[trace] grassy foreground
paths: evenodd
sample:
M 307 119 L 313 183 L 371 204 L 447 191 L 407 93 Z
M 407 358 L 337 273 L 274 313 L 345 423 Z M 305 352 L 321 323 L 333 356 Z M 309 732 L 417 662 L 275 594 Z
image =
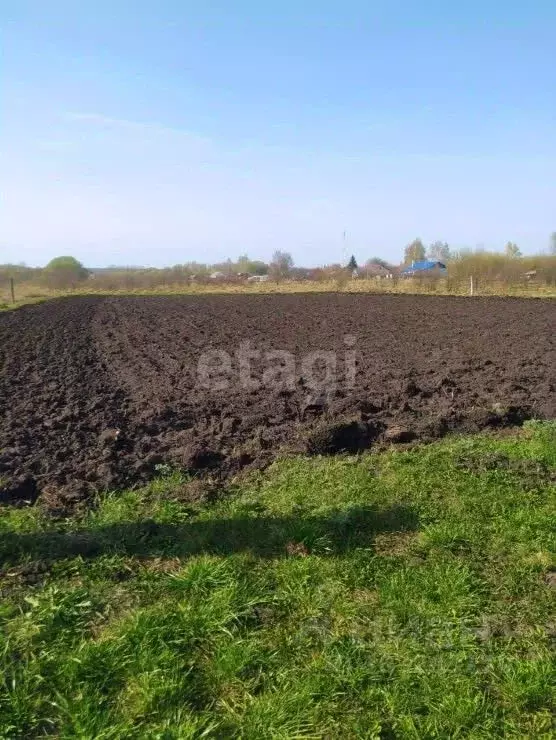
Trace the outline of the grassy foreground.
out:
M 102 498 L 97 509 L 77 519 L 53 522 L 36 509 L 0 511 L 0 737 L 129 738 L 550 738 L 555 676 L 550 647 L 556 632 L 554 612 L 555 561 L 556 423 L 530 423 L 516 436 L 453 438 L 430 446 L 355 457 L 283 460 L 220 500 L 202 503 L 191 496 L 192 486 L 177 474 L 167 474 L 147 489 Z

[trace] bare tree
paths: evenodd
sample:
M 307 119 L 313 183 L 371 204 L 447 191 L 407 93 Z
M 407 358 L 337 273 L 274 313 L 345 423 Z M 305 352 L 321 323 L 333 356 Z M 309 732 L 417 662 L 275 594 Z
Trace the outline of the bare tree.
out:
M 435 241 L 428 246 L 428 258 L 435 261 L 445 262 L 449 260 L 451 255 L 449 246 L 447 242 Z
M 281 280 L 287 278 L 289 275 L 294 263 L 293 259 L 290 253 L 278 250 L 273 255 L 272 260 L 269 266 L 269 273 L 272 278 L 276 280 Z

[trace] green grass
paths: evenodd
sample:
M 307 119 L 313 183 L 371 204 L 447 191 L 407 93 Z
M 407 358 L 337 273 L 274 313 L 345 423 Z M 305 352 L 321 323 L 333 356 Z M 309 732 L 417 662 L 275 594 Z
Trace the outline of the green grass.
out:
M 551 738 L 554 683 L 551 643 L 556 631 L 551 573 L 555 564 L 556 423 L 530 423 L 516 436 L 456 438 L 408 450 L 348 457 L 284 460 L 214 503 L 188 502 L 186 480 L 172 473 L 143 490 L 104 497 L 93 511 L 72 520 L 50 521 L 36 509 L 5 509 L 0 512 L 0 737 L 13 738 L 52 736 L 76 738 Z

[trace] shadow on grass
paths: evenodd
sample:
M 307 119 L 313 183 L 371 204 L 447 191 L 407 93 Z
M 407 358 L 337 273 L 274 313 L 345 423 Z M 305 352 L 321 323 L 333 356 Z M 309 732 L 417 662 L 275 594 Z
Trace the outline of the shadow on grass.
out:
M 158 523 L 153 520 L 126 522 L 67 532 L 55 531 L 32 533 L 7 532 L 3 534 L 0 543 L 0 563 L 14 564 L 29 559 L 54 560 L 77 556 L 92 558 L 107 554 L 138 555 L 190 556 L 203 553 L 226 554 L 249 552 L 264 558 L 278 558 L 293 554 L 317 553 L 331 555 L 340 554 L 355 548 L 372 548 L 374 537 L 379 533 L 414 530 L 418 524 L 418 518 L 414 510 L 408 507 L 397 506 L 392 508 L 357 507 L 341 511 L 326 517 L 295 516 L 279 517 L 258 516 L 212 520 L 196 520 L 181 524 Z

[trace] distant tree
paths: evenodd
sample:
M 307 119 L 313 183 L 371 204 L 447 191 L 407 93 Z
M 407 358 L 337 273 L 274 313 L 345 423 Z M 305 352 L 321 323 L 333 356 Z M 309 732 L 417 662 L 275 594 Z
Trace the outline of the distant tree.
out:
M 451 260 L 463 260 L 468 258 L 474 254 L 472 247 L 464 246 L 457 250 L 451 252 Z
M 237 265 L 238 271 L 245 272 L 247 272 L 247 267 L 250 261 L 250 260 L 247 254 L 243 254 L 238 257 L 237 261 Z
M 273 255 L 272 260 L 269 266 L 269 273 L 273 279 L 278 280 L 284 279 L 288 277 L 294 264 L 293 258 L 290 253 L 278 250 Z
M 90 273 L 78 260 L 71 256 L 60 256 L 50 261 L 43 270 L 43 275 L 46 282 L 50 287 L 59 288 L 65 288 L 74 287 L 79 283 L 87 279 Z
M 551 255 L 556 256 L 556 232 L 552 232 L 550 239 L 549 252 Z
M 250 259 L 247 254 L 239 256 L 237 263 L 237 271 L 251 275 L 265 275 L 268 271 L 268 266 L 263 261 Z
M 374 257 L 366 261 L 366 266 L 375 265 L 379 265 L 384 268 L 388 270 L 392 270 L 392 265 L 382 258 L 378 257 Z
M 408 265 L 416 261 L 420 261 L 425 259 L 426 253 L 425 247 L 421 239 L 417 238 L 407 246 L 404 251 L 404 263 Z
M 358 266 L 355 258 L 354 255 L 352 255 L 349 262 L 346 268 L 352 272 L 356 271 L 358 268 Z
M 443 262 L 444 263 L 448 261 L 451 257 L 450 248 L 447 242 L 435 241 L 428 246 L 427 255 L 430 260 Z
M 5 284 L 9 284 L 9 279 L 14 279 L 16 283 L 29 282 L 40 276 L 41 270 L 37 268 L 26 267 L 25 263 L 11 264 L 0 264 L 0 285 Z
M 508 241 L 505 247 L 505 253 L 507 257 L 512 258 L 517 258 L 522 257 L 521 252 L 516 244 L 510 241 Z
M 208 274 L 211 270 L 209 265 L 202 263 L 198 263 L 193 261 L 191 262 L 185 263 L 181 266 L 185 272 L 189 275 L 203 276 Z
M 263 261 L 258 260 L 254 260 L 249 263 L 246 271 L 252 275 L 266 275 L 268 272 L 268 265 Z

